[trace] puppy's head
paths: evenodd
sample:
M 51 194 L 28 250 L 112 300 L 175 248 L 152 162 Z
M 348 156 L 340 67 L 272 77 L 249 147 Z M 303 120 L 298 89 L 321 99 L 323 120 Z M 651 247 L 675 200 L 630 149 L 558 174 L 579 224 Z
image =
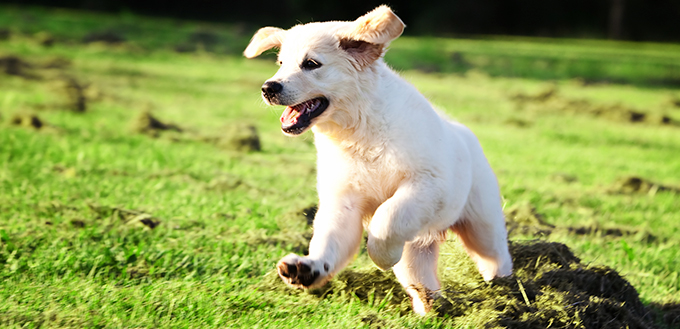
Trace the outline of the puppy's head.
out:
M 359 72 L 366 71 L 381 57 L 386 46 L 403 32 L 404 25 L 389 7 L 383 5 L 352 22 L 328 22 L 299 25 L 287 30 L 271 27 L 265 27 L 256 32 L 243 54 L 248 58 L 252 58 L 271 48 L 279 48 L 278 61 L 280 67 L 277 73 L 262 85 L 262 96 L 269 105 L 287 105 L 281 117 L 281 128 L 284 133 L 290 135 L 299 135 L 314 125 L 325 120 L 334 120 L 334 112 L 347 111 L 349 100 L 357 95 Z

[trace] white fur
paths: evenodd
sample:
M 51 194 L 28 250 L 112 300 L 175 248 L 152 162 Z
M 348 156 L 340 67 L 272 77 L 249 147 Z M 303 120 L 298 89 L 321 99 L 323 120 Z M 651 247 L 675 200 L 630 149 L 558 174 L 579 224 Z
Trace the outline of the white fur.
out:
M 318 155 L 318 182 L 319 208 L 314 221 L 314 232 L 308 256 L 288 255 L 278 265 L 282 279 L 295 287 L 311 288 L 321 286 L 350 262 L 359 247 L 363 229 L 368 231 L 367 252 L 377 266 L 385 270 L 393 267 L 397 277 L 412 298 L 414 310 L 422 315 L 430 310 L 431 300 L 417 292 L 422 287 L 433 297 L 440 288 L 437 273 L 438 245 L 450 228 L 457 234 L 485 280 L 512 274 L 512 263 L 507 246 L 507 237 L 497 181 L 474 134 L 463 125 L 443 118 L 415 88 L 400 77 L 383 62 L 382 55 L 389 42 L 400 35 L 404 26 L 388 7 L 382 6 L 352 22 L 329 22 L 300 25 L 287 30 L 264 28 L 255 36 L 245 52 L 246 57 L 253 57 L 272 47 L 279 47 L 280 70 L 269 80 L 281 83 L 284 87 L 279 104 L 294 105 L 319 96 L 327 96 L 331 105 L 311 123 Z M 379 48 L 381 55 L 366 62 L 366 56 L 341 49 L 340 39 L 362 41 Z M 287 267 L 307 265 L 310 275 L 318 274 L 312 283 L 302 284 L 288 277 Z M 305 70 L 299 65 L 308 58 L 313 58 L 323 64 L 319 69 Z

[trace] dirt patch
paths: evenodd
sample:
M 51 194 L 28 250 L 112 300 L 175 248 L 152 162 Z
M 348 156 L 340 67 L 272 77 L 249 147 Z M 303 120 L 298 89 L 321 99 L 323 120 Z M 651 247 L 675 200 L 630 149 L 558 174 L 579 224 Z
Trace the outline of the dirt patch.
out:
M 45 47 L 51 47 L 55 44 L 56 40 L 49 32 L 41 31 L 43 32 L 39 32 L 35 35 L 35 39 L 39 42 L 38 43 Z
M 666 102 L 668 106 L 676 108 L 680 108 L 680 97 L 675 95 L 672 95 L 668 97 Z
M 506 220 L 506 226 L 510 237 L 519 235 L 539 237 L 545 237 L 555 233 L 565 233 L 577 235 L 602 236 L 613 237 L 635 237 L 637 241 L 642 241 L 646 243 L 652 243 L 658 241 L 658 237 L 648 232 L 636 228 L 620 227 L 601 227 L 597 224 L 593 224 L 588 226 L 559 226 L 553 225 L 545 221 L 545 217 L 536 211 L 534 207 L 527 203 L 512 206 L 505 210 Z
M 204 30 L 200 30 L 194 32 L 190 34 L 188 38 L 189 42 L 193 43 L 202 44 L 206 46 L 213 46 L 217 44 L 220 40 L 219 36 L 215 33 L 210 31 Z
M 551 86 L 543 90 L 533 94 L 529 93 L 515 93 L 508 98 L 515 103 L 516 110 L 524 112 L 549 112 L 573 114 L 583 114 L 619 122 L 644 123 L 658 125 L 673 125 L 680 126 L 680 122 L 675 120 L 666 114 L 651 113 L 620 104 L 597 104 L 585 99 L 570 98 L 560 95 L 559 91 L 556 86 Z
M 45 62 L 43 66 L 43 68 L 48 69 L 65 69 L 71 66 L 72 65 L 72 61 L 66 58 L 60 57 L 53 57 Z
M 87 225 L 86 224 L 84 221 L 80 220 L 73 219 L 75 220 L 71 220 L 71 222 L 70 222 L 73 227 L 79 228 L 83 228 Z
M 133 131 L 144 134 L 149 135 L 153 137 L 158 137 L 162 131 L 171 131 L 182 132 L 182 129 L 178 126 L 174 124 L 170 123 L 165 123 L 160 120 L 154 116 L 149 112 L 145 111 L 135 118 L 131 124 Z
M 17 56 L 13 56 L 8 56 L 0 57 L 0 71 L 7 75 L 18 76 L 27 79 L 38 79 L 39 77 L 30 70 L 33 69 L 33 65 L 25 61 L 21 58 Z
M 527 128 L 532 126 L 533 124 L 532 122 L 521 118 L 515 117 L 511 117 L 503 121 L 504 124 L 513 126 L 521 128 Z
M 671 325 L 679 321 L 676 307 L 669 305 L 646 308 L 642 303 L 635 288 L 615 271 L 609 267 L 584 265 L 565 244 L 537 241 L 509 244 L 516 272 L 510 277 L 495 279 L 488 283 L 484 282 L 476 271 L 472 272 L 460 271 L 454 278 L 443 281 L 439 297 L 435 300 L 433 308 L 436 315 L 445 318 L 460 318 L 463 323 L 481 323 L 490 328 L 655 328 L 654 321 L 663 321 Z M 409 298 L 391 271 L 384 272 L 377 269 L 357 270 L 346 268 L 325 286 L 320 289 L 308 291 L 307 294 L 321 298 L 333 295 L 352 299 L 356 298 L 375 307 L 393 307 L 410 314 Z M 262 282 L 262 289 L 279 290 L 300 295 L 306 293 L 286 287 L 273 271 Z
M 66 106 L 70 110 L 76 112 L 85 112 L 87 109 L 88 98 L 86 96 L 86 92 L 90 84 L 84 83 L 73 77 L 66 77 L 62 77 L 62 88 L 68 100 Z
M 232 175 L 221 175 L 214 178 L 209 182 L 205 185 L 205 189 L 213 191 L 224 192 L 232 190 L 237 188 L 240 186 L 244 185 L 244 181 L 240 177 Z
M 581 235 L 592 235 L 597 236 L 620 237 L 635 237 L 637 241 L 640 241 L 646 243 L 653 243 L 661 240 L 657 236 L 643 230 L 633 228 L 617 227 L 600 227 L 596 225 L 590 226 L 579 226 L 560 228 L 560 230 L 567 230 L 570 234 Z
M 5 28 L 0 28 L 0 41 L 2 41 L 9 40 L 11 36 L 11 32 L 9 29 Z
M 89 209 L 93 212 L 98 219 L 102 219 L 106 218 L 117 219 L 130 225 L 135 224 L 139 224 L 147 227 L 153 229 L 161 224 L 161 220 L 148 213 L 141 211 L 128 209 L 117 207 L 104 206 L 92 204 L 88 204 Z
M 244 123 L 236 123 L 223 127 L 220 133 L 209 133 L 205 134 L 191 129 L 184 129 L 173 123 L 167 123 L 152 114 L 148 111 L 143 111 L 131 121 L 131 129 L 135 132 L 148 135 L 152 137 L 160 137 L 162 133 L 167 132 L 172 133 L 164 137 L 174 142 L 202 142 L 212 144 L 222 149 L 243 152 L 254 152 L 261 151 L 261 144 L 258 132 L 256 127 L 252 125 Z
M 177 45 L 174 47 L 175 51 L 182 53 L 187 52 L 192 52 L 200 50 L 214 51 L 216 46 L 220 43 L 220 36 L 213 32 L 206 30 L 199 30 L 193 32 L 188 36 L 187 41 Z
M 179 44 L 174 47 L 174 50 L 179 53 L 185 53 L 192 52 L 196 51 L 197 46 L 185 43 L 181 43 L 183 44 Z
M 246 124 L 235 124 L 224 128 L 223 134 L 213 139 L 218 147 L 225 149 L 247 152 L 261 151 L 261 144 L 258 132 L 255 126 Z
M 506 217 L 506 224 L 509 235 L 515 235 L 519 234 L 524 235 L 543 236 L 551 234 L 555 227 L 554 225 L 548 223 L 544 220 L 544 216 L 538 213 L 535 208 L 528 204 L 527 203 L 514 205 L 504 210 Z
M 361 322 L 368 326 L 370 327 L 368 328 L 382 328 L 388 325 L 388 324 L 385 320 L 380 318 L 377 314 L 371 313 L 361 317 Z
M 578 181 L 578 177 L 577 176 L 565 173 L 556 173 L 552 175 L 551 174 L 551 179 L 557 182 L 564 183 L 573 183 Z
M 46 61 L 43 63 L 32 63 L 18 56 L 12 55 L 0 57 L 0 72 L 9 75 L 21 77 L 26 79 L 37 80 L 43 78 L 37 74 L 37 70 L 42 69 L 65 69 L 71 65 L 71 61 L 61 57 L 55 57 Z
M 463 281 L 446 287 L 435 305 L 436 312 L 441 316 L 488 317 L 493 314 L 494 320 L 486 327 L 524 328 L 653 328 L 653 318 L 641 302 L 635 289 L 612 269 L 605 267 L 583 265 L 564 244 L 544 242 L 531 242 L 524 244 L 511 243 L 510 250 L 514 260 L 515 273 L 512 277 L 495 279 L 489 284 L 478 284 L 475 278 L 464 278 Z
M 638 176 L 629 176 L 621 178 L 614 183 L 608 191 L 612 193 L 629 194 L 650 194 L 652 195 L 658 192 L 665 192 L 680 193 L 680 187 L 664 185 L 660 184 Z
M 36 129 L 40 129 L 46 126 L 46 123 L 36 115 L 31 113 L 15 113 L 10 120 L 10 124 L 18 126 Z
M 252 125 L 243 123 L 236 123 L 222 128 L 222 133 L 218 135 L 202 136 L 197 137 L 199 140 L 213 144 L 223 149 L 245 152 L 261 151 L 261 144 L 258 132 L 256 127 Z
M 101 31 L 99 32 L 93 32 L 89 33 L 83 37 L 82 42 L 87 43 L 100 42 L 110 44 L 118 44 L 126 41 L 125 37 L 118 33 L 114 31 Z

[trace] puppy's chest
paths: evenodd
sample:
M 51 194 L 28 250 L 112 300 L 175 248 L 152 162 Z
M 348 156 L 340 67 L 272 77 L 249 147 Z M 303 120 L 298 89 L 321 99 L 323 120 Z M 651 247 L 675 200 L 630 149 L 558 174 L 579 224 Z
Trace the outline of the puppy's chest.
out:
M 406 172 L 402 163 L 397 159 L 387 152 L 377 152 L 369 156 L 363 156 L 351 157 L 348 162 L 347 179 L 352 188 L 363 195 L 366 199 L 371 199 L 375 202 L 381 203 L 393 195 L 406 176 Z
M 359 147 L 355 144 L 351 145 L 335 142 L 321 137 L 317 140 L 318 160 L 318 187 L 320 191 L 329 191 L 329 195 L 333 195 L 332 190 L 348 190 L 361 195 L 363 199 L 372 204 L 380 204 L 393 195 L 398 187 L 409 173 L 408 165 L 404 159 L 383 144 L 372 147 Z

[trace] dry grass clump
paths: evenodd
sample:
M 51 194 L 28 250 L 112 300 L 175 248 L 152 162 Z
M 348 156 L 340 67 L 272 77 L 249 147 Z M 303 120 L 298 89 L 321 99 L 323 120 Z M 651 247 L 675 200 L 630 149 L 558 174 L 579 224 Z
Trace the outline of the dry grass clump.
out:
M 220 133 L 207 136 L 202 136 L 198 138 L 203 141 L 214 144 L 220 148 L 227 150 L 246 152 L 250 152 L 261 151 L 261 144 L 258 132 L 255 126 L 245 123 L 232 123 L 221 128 Z
M 0 41 L 5 41 L 10 39 L 12 34 L 10 30 L 6 28 L 0 28 Z
M 86 35 L 82 38 L 82 43 L 88 43 L 99 42 L 109 44 L 119 44 L 125 42 L 126 38 L 118 32 L 110 30 L 104 31 L 97 31 L 91 32 Z
M 62 88 L 68 100 L 66 107 L 72 111 L 77 112 L 85 112 L 87 109 L 87 101 L 86 92 L 90 84 L 84 83 L 73 77 L 63 77 L 61 83 L 62 81 Z
M 262 149 L 259 135 L 255 126 L 244 123 L 234 123 L 223 127 L 219 133 L 215 134 L 203 134 L 203 133 L 184 129 L 172 123 L 167 123 L 162 121 L 148 111 L 144 111 L 134 118 L 131 125 L 133 131 L 153 137 L 158 137 L 164 132 L 183 133 L 181 134 L 170 134 L 172 141 L 195 141 L 213 144 L 222 149 L 243 152 L 256 152 Z
M 506 216 L 506 224 L 509 235 L 517 235 L 515 234 L 540 236 L 549 235 L 555 229 L 554 225 L 547 223 L 544 219 L 543 215 L 538 213 L 535 208 L 528 204 L 517 204 L 510 207 L 504 211 Z
M 140 224 L 149 228 L 153 229 L 161 224 L 161 220 L 158 218 L 150 214 L 143 211 L 129 209 L 125 209 L 120 207 L 102 206 L 103 205 L 88 204 L 88 206 L 97 218 L 103 219 L 106 218 L 119 220 L 129 225 L 136 224 Z
M 12 125 L 30 128 L 39 129 L 43 128 L 47 124 L 36 115 L 31 113 L 25 113 L 21 112 L 19 113 L 15 113 L 10 120 L 10 124 Z
M 627 236 L 634 237 L 640 241 L 653 242 L 658 240 L 658 237 L 646 231 L 636 227 L 614 226 L 603 227 L 597 223 L 581 226 L 573 226 L 553 225 L 545 221 L 543 215 L 536 211 L 534 207 L 527 203 L 523 203 L 514 205 L 505 210 L 506 220 L 506 226 L 510 237 L 522 236 L 545 237 L 555 233 L 562 233 L 578 235 L 617 237 Z
M 248 152 L 261 150 L 261 144 L 258 132 L 255 126 L 246 124 L 233 124 L 225 128 L 221 135 L 216 137 L 216 144 L 222 148 L 231 150 Z
M 644 178 L 636 176 L 629 176 L 621 178 L 614 183 L 609 192 L 625 194 L 634 194 L 638 193 L 649 194 L 654 194 L 660 191 L 665 191 L 669 192 L 680 193 L 680 187 L 662 185 Z
M 134 119 L 131 125 L 133 130 L 139 133 L 145 134 L 149 135 L 153 137 L 158 137 L 161 131 L 173 131 L 180 132 L 183 130 L 176 125 L 169 123 L 165 123 L 160 120 L 151 114 L 150 112 L 144 111 L 138 116 Z
M 21 77 L 27 79 L 36 79 L 39 77 L 33 73 L 32 70 L 35 67 L 21 58 L 17 56 L 10 55 L 6 56 L 0 57 L 0 72 L 9 75 Z
M 642 123 L 661 125 L 679 125 L 680 123 L 674 120 L 669 115 L 652 113 L 647 112 L 620 104 L 599 104 L 593 103 L 586 99 L 580 99 L 570 98 L 560 95 L 559 91 L 556 86 L 552 86 L 534 94 L 524 93 L 520 92 L 510 96 L 510 100 L 514 102 L 517 109 L 521 111 L 538 112 L 554 112 L 572 114 L 584 114 L 619 122 Z

